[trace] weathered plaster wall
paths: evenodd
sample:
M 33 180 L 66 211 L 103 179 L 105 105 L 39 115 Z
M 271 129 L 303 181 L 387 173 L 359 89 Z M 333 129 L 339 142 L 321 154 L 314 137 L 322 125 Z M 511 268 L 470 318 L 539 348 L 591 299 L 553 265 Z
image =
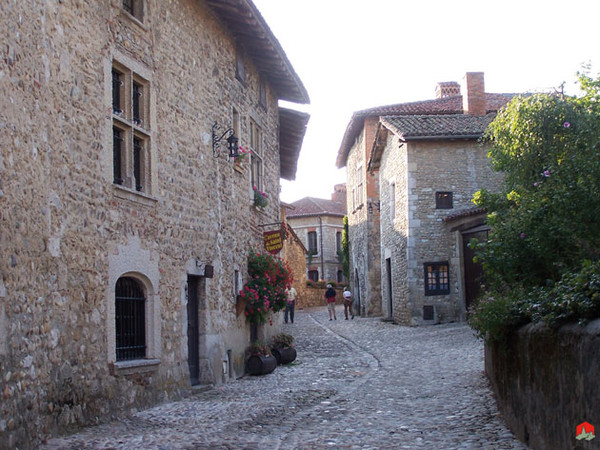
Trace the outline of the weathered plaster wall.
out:
M 491 382 L 501 411 L 505 420 L 517 437 L 533 449 L 588 449 L 597 448 L 598 430 L 594 441 L 576 441 L 576 427 L 584 421 L 594 425 L 597 431 L 600 424 L 600 385 L 598 381 L 600 374 L 600 318 L 583 327 L 576 324 L 563 327 L 556 333 L 541 325 L 527 325 L 511 335 L 506 346 L 486 345 L 485 360 L 486 372 Z

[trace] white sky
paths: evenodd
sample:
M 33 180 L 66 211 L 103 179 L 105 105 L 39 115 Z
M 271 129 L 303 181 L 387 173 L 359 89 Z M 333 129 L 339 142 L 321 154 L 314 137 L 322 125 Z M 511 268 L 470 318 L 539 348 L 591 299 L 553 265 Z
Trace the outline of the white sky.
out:
M 567 93 L 575 93 L 576 72 L 587 62 L 591 62 L 593 76 L 600 71 L 600 0 L 501 0 L 253 0 L 279 41 L 310 95 L 311 104 L 307 106 L 284 105 L 308 112 L 311 116 L 299 160 L 296 181 L 282 181 L 281 200 L 291 203 L 306 196 L 330 198 L 334 184 L 345 182 L 345 170 L 336 169 L 335 159 L 352 112 L 376 106 L 435 98 L 435 84 L 440 81 L 461 81 L 466 71 L 484 71 L 486 92 L 520 92 L 550 90 L 565 82 Z

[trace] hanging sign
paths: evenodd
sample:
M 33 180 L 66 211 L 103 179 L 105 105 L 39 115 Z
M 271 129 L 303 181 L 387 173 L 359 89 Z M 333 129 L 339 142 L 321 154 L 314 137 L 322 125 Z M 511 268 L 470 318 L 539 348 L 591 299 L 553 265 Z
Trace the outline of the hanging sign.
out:
M 264 242 L 265 248 L 267 252 L 274 255 L 281 251 L 283 247 L 283 242 L 281 230 L 276 230 L 272 231 L 267 231 L 263 233 L 264 238 Z

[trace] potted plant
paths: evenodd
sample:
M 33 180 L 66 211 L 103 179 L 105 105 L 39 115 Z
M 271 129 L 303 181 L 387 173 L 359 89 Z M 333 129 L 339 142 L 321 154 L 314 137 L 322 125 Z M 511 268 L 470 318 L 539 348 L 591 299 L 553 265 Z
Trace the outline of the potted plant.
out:
M 277 360 L 273 355 L 269 346 L 264 341 L 258 340 L 249 345 L 246 349 L 246 366 L 247 372 L 251 375 L 261 375 L 268 374 L 274 371 L 274 370 L 277 365 Z
M 238 151 L 239 151 L 238 155 L 234 159 L 236 165 L 241 165 L 251 153 L 251 150 L 245 147 L 239 146 Z
M 296 350 L 294 346 L 294 337 L 291 335 L 283 332 L 273 336 L 271 339 L 271 351 L 276 359 L 278 364 L 286 364 L 290 363 L 296 359 L 297 354 Z
M 254 195 L 254 199 L 253 203 L 255 207 L 257 207 L 264 208 L 268 206 L 268 201 L 266 197 L 266 193 L 265 193 L 261 191 L 255 186 L 253 186 Z

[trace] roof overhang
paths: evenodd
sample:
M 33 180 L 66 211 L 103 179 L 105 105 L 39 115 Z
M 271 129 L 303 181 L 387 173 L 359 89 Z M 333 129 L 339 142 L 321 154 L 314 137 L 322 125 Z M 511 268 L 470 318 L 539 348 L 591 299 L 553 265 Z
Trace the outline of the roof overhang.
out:
M 279 128 L 280 160 L 280 177 L 290 181 L 295 180 L 298 160 L 310 115 L 306 113 L 290 109 L 279 107 Z
M 235 39 L 237 44 L 241 45 L 249 57 L 253 60 L 262 76 L 269 81 L 279 99 L 302 104 L 310 103 L 309 95 L 302 82 L 296 73 L 281 46 L 257 8 L 251 0 L 205 0 L 226 26 Z

